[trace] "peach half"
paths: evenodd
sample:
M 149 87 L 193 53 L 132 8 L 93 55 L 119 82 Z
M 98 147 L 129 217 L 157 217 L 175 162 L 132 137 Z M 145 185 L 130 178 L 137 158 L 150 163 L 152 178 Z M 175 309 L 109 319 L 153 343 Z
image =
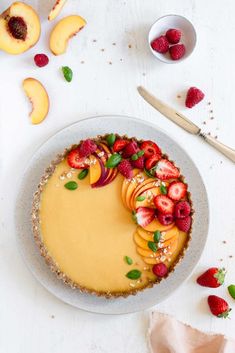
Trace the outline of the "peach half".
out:
M 55 55 L 60 55 L 66 52 L 67 47 L 69 39 L 73 36 L 77 34 L 86 24 L 86 21 L 81 17 L 77 15 L 72 15 L 64 18 L 59 21 L 55 26 L 52 31 L 50 35 L 50 42 L 49 44 L 51 52 Z
M 28 78 L 23 81 L 23 87 L 26 94 L 32 104 L 32 110 L 30 114 L 30 116 L 32 124 L 38 124 L 42 122 L 46 117 L 48 113 L 49 109 L 49 98 L 46 90 L 42 84 L 37 80 L 33 78 Z
M 32 7 L 24 3 L 20 2 L 15 2 L 5 11 L 0 15 L 0 49 L 10 54 L 19 54 L 25 52 L 36 44 L 40 36 L 41 30 L 41 26 L 39 18 L 37 14 Z
M 48 19 L 50 21 L 54 20 L 59 14 L 61 11 L 63 7 L 67 1 L 68 0 L 56 0 L 56 1 L 52 9 L 49 14 Z

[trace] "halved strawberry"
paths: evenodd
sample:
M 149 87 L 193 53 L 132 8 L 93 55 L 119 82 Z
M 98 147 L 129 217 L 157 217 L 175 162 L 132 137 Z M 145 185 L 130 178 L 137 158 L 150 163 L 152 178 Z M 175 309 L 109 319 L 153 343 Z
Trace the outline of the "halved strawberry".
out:
M 162 154 L 161 150 L 156 143 L 152 142 L 154 141 L 147 140 L 142 143 L 140 147 L 142 151 L 143 149 L 144 151 L 144 157 L 147 158 L 151 157 L 151 156 L 156 154 L 160 155 Z
M 137 224 L 143 227 L 144 227 L 151 223 L 153 220 L 155 216 L 155 212 L 154 209 L 145 207 L 139 207 L 136 212 L 134 216 L 135 220 L 136 220 Z
M 185 183 L 181 182 L 173 182 L 169 185 L 168 190 L 168 197 L 169 197 L 173 200 L 177 201 L 183 199 L 185 197 L 187 190 L 187 185 Z
M 145 165 L 146 169 L 149 170 L 153 168 L 161 158 L 161 154 L 155 154 L 151 156 L 146 160 Z
M 170 179 L 177 178 L 180 176 L 180 172 L 179 170 L 173 163 L 166 159 L 162 159 L 157 163 L 156 172 L 156 177 L 160 179 L 161 180 L 165 180 Z
M 117 140 L 116 140 L 113 146 L 113 151 L 115 152 L 119 152 L 124 149 L 124 148 L 128 143 L 128 141 L 123 139 L 119 139 Z
M 80 157 L 80 154 L 78 148 L 71 150 L 67 156 L 67 161 L 70 167 L 77 169 L 85 169 L 89 168 L 89 165 L 86 163 L 87 159 L 86 157 Z
M 171 199 L 164 195 L 157 195 L 154 199 L 154 203 L 157 210 L 161 212 L 163 214 L 173 214 L 174 208 L 174 203 Z

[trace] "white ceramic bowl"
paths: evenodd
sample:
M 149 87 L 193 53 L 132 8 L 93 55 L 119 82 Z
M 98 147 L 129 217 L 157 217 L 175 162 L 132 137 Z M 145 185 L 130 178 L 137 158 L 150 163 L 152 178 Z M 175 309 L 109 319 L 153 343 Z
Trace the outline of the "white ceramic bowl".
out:
M 152 26 L 149 32 L 148 39 L 149 46 L 152 53 L 156 58 L 163 62 L 173 64 L 181 62 L 187 58 L 191 55 L 196 45 L 197 37 L 195 29 L 191 22 L 184 17 L 179 15 L 167 15 L 158 19 Z M 181 29 L 182 35 L 180 43 L 184 44 L 186 48 L 186 52 L 184 56 L 179 60 L 171 60 L 169 53 L 163 54 L 157 52 L 153 50 L 151 46 L 151 42 L 156 38 L 160 36 L 165 34 L 168 29 L 174 29 Z

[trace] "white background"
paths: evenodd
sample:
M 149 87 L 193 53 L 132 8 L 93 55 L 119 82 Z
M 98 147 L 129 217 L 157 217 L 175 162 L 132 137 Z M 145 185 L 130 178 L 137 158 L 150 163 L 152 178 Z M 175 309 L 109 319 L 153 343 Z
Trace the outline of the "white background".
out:
M 68 353 L 90 353 L 123 352 L 144 353 L 148 352 L 145 338 L 149 312 L 123 316 L 105 316 L 86 313 L 62 303 L 47 292 L 32 276 L 23 262 L 17 250 L 12 219 L 14 194 L 22 171 L 29 158 L 41 143 L 57 130 L 86 116 L 110 113 L 131 115 L 155 123 L 167 131 L 185 147 L 200 169 L 209 195 L 211 214 L 209 237 L 205 251 L 194 273 L 175 294 L 154 309 L 172 314 L 179 319 L 203 330 L 220 332 L 235 337 L 235 302 L 227 295 L 226 286 L 217 290 L 203 289 L 195 284 L 195 279 L 201 271 L 212 265 L 225 266 L 228 271 L 226 284 L 235 283 L 235 206 L 234 165 L 196 137 L 191 136 L 157 113 L 138 96 L 135 86 L 142 84 L 171 105 L 188 115 L 192 120 L 227 144 L 234 147 L 235 118 L 234 113 L 235 91 L 234 87 L 235 77 L 235 24 L 234 19 L 235 5 L 234 0 L 157 0 L 98 0 L 69 0 L 60 17 L 71 14 L 81 14 L 89 24 L 70 42 L 67 54 L 55 58 L 48 50 L 48 40 L 50 31 L 54 24 L 45 20 L 52 1 L 28 1 L 39 12 L 42 23 L 42 34 L 38 45 L 25 54 L 16 57 L 0 52 L 0 144 L 1 152 L 0 267 L 0 353 L 7 353 Z M 180 64 L 170 65 L 159 63 L 149 52 L 146 38 L 149 27 L 158 17 L 170 13 L 183 14 L 195 24 L 198 36 L 198 45 L 191 58 Z M 30 106 L 22 90 L 21 84 L 23 79 L 31 76 L 40 79 L 47 88 L 51 102 L 50 112 L 47 119 L 40 125 L 32 126 L 28 118 Z M 217 319 L 209 314 L 206 298 L 210 293 L 218 294 L 228 299 L 233 309 L 230 320 Z M 197 86 L 205 92 L 206 99 L 192 110 L 184 108 L 185 91 L 191 86 Z M 42 52 L 48 53 L 51 62 L 47 67 L 40 69 L 33 64 L 33 55 Z M 69 65 L 74 70 L 74 78 L 71 84 L 64 81 L 60 71 L 62 65 Z M 11 2 L 7 0 L 1 0 L 0 10 L 4 10 Z M 210 115 L 216 119 L 210 121 Z M 176 98 L 179 93 L 183 98 Z

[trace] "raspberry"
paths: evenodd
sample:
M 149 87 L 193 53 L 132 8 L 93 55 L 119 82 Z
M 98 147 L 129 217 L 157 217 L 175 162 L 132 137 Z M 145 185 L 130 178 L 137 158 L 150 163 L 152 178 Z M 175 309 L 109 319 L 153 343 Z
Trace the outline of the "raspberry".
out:
M 181 31 L 178 29 L 169 29 L 166 33 L 166 37 L 169 43 L 174 44 L 180 43 L 179 42 L 181 38 Z
M 185 103 L 186 107 L 191 108 L 193 107 L 201 101 L 203 100 L 205 95 L 204 94 L 201 90 L 195 87 L 190 87 L 187 93 L 186 101 Z
M 174 219 L 173 215 L 171 214 L 166 214 L 158 213 L 157 217 L 159 221 L 162 225 L 168 225 L 173 223 Z
M 179 229 L 180 230 L 184 232 L 188 232 L 189 231 L 191 226 L 192 220 L 191 216 L 187 216 L 187 217 L 179 219 L 180 218 L 176 219 L 175 223 L 176 225 Z
M 97 146 L 94 141 L 90 140 L 92 139 L 88 139 L 82 142 L 80 147 L 79 150 L 80 157 L 86 157 L 90 155 L 96 151 L 97 150 Z
M 34 57 L 34 61 L 37 66 L 39 67 L 43 67 L 47 65 L 49 61 L 49 57 L 48 59 L 47 55 L 43 54 L 36 54 Z
M 132 156 L 132 155 L 137 153 L 139 150 L 139 148 L 136 142 L 137 141 L 132 141 L 130 142 L 129 142 L 126 146 L 123 151 L 123 155 L 122 153 L 123 158 L 128 158 Z
M 190 215 L 191 209 L 190 204 L 186 201 L 182 201 L 175 204 L 174 213 L 174 215 L 175 217 L 180 219 L 186 217 Z
M 152 269 L 153 273 L 158 277 L 163 277 L 168 273 L 168 269 L 166 265 L 163 263 L 157 263 L 159 264 L 155 264 Z
M 137 168 L 142 170 L 143 168 L 144 170 L 144 156 L 139 157 L 137 160 L 132 160 L 131 163 L 134 168 Z
M 185 44 L 178 44 L 171 46 L 169 50 L 170 55 L 172 60 L 179 60 L 185 55 L 186 49 L 184 45 Z
M 131 164 L 129 160 L 123 160 L 119 163 L 118 168 L 118 170 L 125 178 L 130 179 L 133 177 L 133 172 Z
M 14 16 L 10 18 L 8 22 L 8 27 L 11 34 L 15 39 L 25 40 L 27 35 L 27 25 L 22 17 L 20 17 Z
M 169 48 L 169 44 L 167 39 L 166 36 L 161 36 L 157 38 L 152 41 L 151 44 L 152 49 L 160 53 L 165 53 L 167 52 Z

